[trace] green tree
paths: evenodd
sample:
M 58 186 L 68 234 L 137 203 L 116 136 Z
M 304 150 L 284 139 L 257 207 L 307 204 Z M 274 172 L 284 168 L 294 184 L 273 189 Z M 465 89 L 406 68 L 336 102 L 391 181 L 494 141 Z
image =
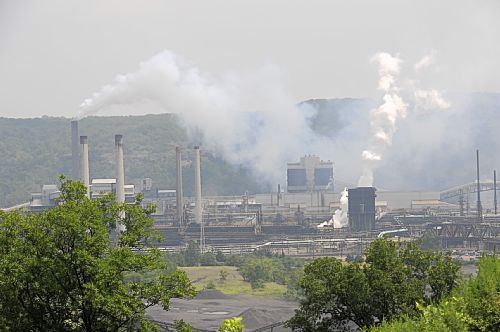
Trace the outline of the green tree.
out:
M 457 281 L 459 266 L 447 255 L 435 254 L 430 251 L 423 251 L 414 243 L 398 243 L 379 238 L 370 244 L 366 251 L 366 264 L 354 263 L 346 263 L 334 258 L 320 258 L 305 266 L 304 275 L 299 284 L 304 296 L 295 315 L 287 324 L 295 331 L 330 331 L 335 328 L 342 329 L 352 322 L 361 328 L 372 326 L 378 322 L 395 318 L 402 314 L 417 315 L 416 302 L 428 303 L 433 300 L 438 300 L 449 293 Z
M 466 305 L 464 310 L 470 318 L 469 323 L 472 330 L 487 331 L 500 331 L 500 260 L 496 253 L 491 256 L 483 256 L 480 260 L 477 277 L 471 279 L 461 288 L 457 296 L 462 296 Z
M 227 319 L 223 321 L 218 331 L 221 332 L 243 332 L 244 328 L 244 325 L 242 321 L 242 317 L 232 317 L 234 318 Z
M 374 327 L 369 331 L 380 332 L 394 332 L 447 331 L 451 332 L 470 331 L 500 331 L 500 259 L 494 255 L 489 257 L 481 257 L 477 277 L 472 277 L 453 291 L 451 296 L 444 299 L 438 304 L 434 303 L 429 305 L 417 304 L 419 315 L 413 317 L 404 315 L 393 321 L 384 321 L 380 327 Z
M 189 242 L 187 248 L 182 252 L 184 256 L 184 260 L 185 266 L 195 266 L 199 264 L 200 262 L 200 250 L 198 244 L 194 242 Z
M 150 216 L 154 207 L 141 208 L 139 196 L 136 204 L 118 204 L 112 195 L 92 201 L 85 196 L 86 188 L 80 183 L 61 178 L 61 192 L 60 203 L 57 207 L 39 214 L 22 214 L 15 212 L 0 215 L 0 330 L 9 331 L 154 331 L 157 327 L 145 319 L 145 310 L 149 307 L 160 303 L 166 310 L 172 297 L 194 296 L 195 291 L 185 273 L 180 271 L 168 273 L 168 268 L 160 252 L 148 246 L 157 235 L 150 230 L 153 222 Z M 126 279 L 128 274 L 146 273 L 151 271 L 166 271 L 147 278 Z M 116 232 L 117 223 L 127 227 L 123 232 Z
M 176 320 L 174 321 L 175 329 L 178 332 L 193 332 L 193 327 L 189 324 L 185 322 L 185 321 L 181 319 L 182 320 Z
M 267 257 L 261 257 L 249 256 L 243 263 L 239 269 L 240 273 L 245 281 L 250 281 L 252 288 L 258 288 L 263 287 L 263 283 L 272 281 L 277 282 L 284 284 L 284 267 L 282 263 L 278 260 Z
M 222 251 L 218 250 L 216 253 L 216 258 L 217 262 L 221 262 L 222 263 L 226 261 L 226 257 L 224 253 Z
M 200 265 L 203 266 L 213 266 L 217 265 L 216 257 L 214 254 L 210 252 L 207 252 L 200 255 Z

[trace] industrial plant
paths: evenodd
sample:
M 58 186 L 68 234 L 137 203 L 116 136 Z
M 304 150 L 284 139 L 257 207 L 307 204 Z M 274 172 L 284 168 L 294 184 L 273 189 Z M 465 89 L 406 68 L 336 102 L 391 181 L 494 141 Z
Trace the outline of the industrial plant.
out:
M 123 147 L 129 137 L 115 134 L 115 178 L 89 178 L 89 152 L 92 148 L 92 137 L 79 136 L 78 120 L 71 123 L 72 179 L 80 181 L 86 186 L 88 197 L 92 199 L 110 193 L 115 194 L 117 201 L 123 203 L 135 203 L 138 192 L 144 195 L 143 205 L 156 205 L 156 211 L 152 216 L 155 220 L 155 227 L 163 236 L 163 241 L 155 244 L 164 251 L 177 251 L 193 241 L 198 244 L 202 252 L 220 252 L 228 254 L 242 254 L 265 248 L 275 253 L 307 257 L 361 255 L 367 244 L 375 238 L 384 236 L 408 239 L 429 236 L 436 240 L 440 247 L 456 250 L 462 254 L 497 250 L 500 243 L 500 217 L 497 210 L 496 172 L 492 170 L 493 180 L 479 179 L 479 150 L 476 155 L 477 179 L 473 182 L 438 192 L 407 191 L 403 192 L 377 190 L 373 187 L 354 187 L 345 189 L 347 204 L 341 204 L 342 189 L 336 186 L 333 161 L 323 161 L 319 156 L 307 155 L 287 164 L 286 185 L 277 184 L 274 192 L 254 194 L 244 193 L 238 196 L 211 196 L 203 195 L 202 161 L 201 146 L 176 147 L 176 188 L 158 188 L 152 178 L 142 179 L 139 185 L 125 183 L 124 154 Z M 38 193 L 32 193 L 30 201 L 4 210 L 25 210 L 37 212 L 56 206 L 60 192 L 56 184 L 45 184 Z M 184 196 L 183 168 L 194 167 L 194 196 Z M 345 223 L 334 223 L 335 216 L 346 216 Z M 194 156 L 194 160 L 186 160 L 183 156 L 188 153 Z

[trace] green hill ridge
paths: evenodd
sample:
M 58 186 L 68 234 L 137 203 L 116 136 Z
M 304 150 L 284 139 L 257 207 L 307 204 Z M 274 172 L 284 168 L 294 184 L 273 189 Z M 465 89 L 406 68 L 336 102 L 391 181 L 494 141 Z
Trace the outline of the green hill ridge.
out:
M 153 179 L 153 187 L 174 189 L 176 181 L 175 168 L 175 147 L 179 145 L 186 148 L 183 159 L 192 159 L 193 155 L 190 148 L 193 144 L 188 139 L 186 131 L 179 126 L 175 114 L 161 114 L 157 115 L 102 117 L 90 117 L 82 119 L 79 123 L 79 134 L 89 136 L 89 161 L 91 178 L 113 178 L 115 173 L 114 156 L 114 134 L 124 134 L 124 158 L 126 183 L 139 184 L 141 179 L 148 177 Z M 70 119 L 66 118 L 42 117 L 33 119 L 18 119 L 0 118 L 0 196 L 0 207 L 6 207 L 28 201 L 32 192 L 39 191 L 42 184 L 57 183 L 58 174 L 71 175 L 71 150 Z M 242 194 L 247 190 L 254 193 L 263 189 L 251 176 L 250 171 L 242 167 L 230 165 L 217 156 L 205 151 L 202 155 L 203 161 L 202 168 L 203 194 L 236 195 Z M 194 169 L 190 167 L 184 171 L 185 194 L 190 196 L 194 187 Z

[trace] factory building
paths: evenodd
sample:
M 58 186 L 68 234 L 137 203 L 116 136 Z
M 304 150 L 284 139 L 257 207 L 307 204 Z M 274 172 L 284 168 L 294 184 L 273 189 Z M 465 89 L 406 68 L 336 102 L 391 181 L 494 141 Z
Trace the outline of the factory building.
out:
M 372 187 L 361 187 L 348 189 L 348 201 L 341 200 L 341 194 L 334 192 L 333 163 L 312 155 L 303 156 L 300 161 L 287 164 L 287 189 L 283 191 L 279 184 L 275 192 L 229 196 L 202 196 L 201 160 L 200 147 L 194 146 L 194 161 L 182 159 L 183 148 L 176 146 L 176 187 L 161 189 L 153 185 L 153 179 L 145 178 L 137 182 L 137 186 L 144 196 L 143 205 L 154 204 L 157 210 L 150 215 L 155 219 L 155 227 L 164 237 L 162 245 L 181 245 L 191 241 L 197 241 L 202 251 L 217 246 L 226 250 L 227 243 L 239 243 L 239 252 L 254 249 L 245 246 L 255 242 L 264 242 L 255 248 L 272 243 L 281 243 L 275 247 L 282 251 L 293 248 L 302 255 L 325 254 L 324 250 L 334 250 L 357 247 L 362 254 L 362 241 L 359 247 L 359 238 L 374 238 L 382 234 L 395 234 L 413 232 L 412 236 L 420 236 L 428 230 L 453 238 L 448 243 L 464 243 L 465 239 L 472 245 L 478 239 L 489 235 L 488 245 L 495 245 L 494 237 L 499 228 L 491 227 L 490 222 L 500 223 L 491 213 L 490 209 L 485 208 L 487 222 L 483 225 L 474 220 L 477 225 L 478 236 L 457 230 L 470 231 L 470 217 L 477 213 L 472 205 L 474 190 L 486 191 L 482 197 L 495 195 L 491 200 L 496 201 L 496 181 L 482 181 L 480 186 L 474 183 L 440 192 L 421 192 L 415 191 L 401 192 L 377 191 Z M 89 141 L 87 136 L 78 136 L 78 125 L 74 120 L 71 125 L 72 135 L 73 179 L 82 181 L 88 189 L 88 196 L 94 199 L 113 192 L 119 202 L 134 203 L 136 191 L 135 185 L 125 183 L 125 174 L 122 135 L 115 135 L 115 178 L 89 178 Z M 60 192 L 56 185 L 44 185 L 39 193 L 33 193 L 30 202 L 2 210 L 25 209 L 37 212 L 57 206 Z M 183 195 L 182 169 L 192 161 L 195 167 L 195 189 L 192 197 Z M 320 242 L 318 251 L 311 238 Z M 342 211 L 342 220 L 339 224 L 338 211 Z M 449 229 L 450 221 L 457 223 Z M 347 236 L 360 237 L 347 240 Z M 325 237 L 332 237 L 325 244 Z M 79 138 L 80 146 L 75 145 Z M 412 230 L 406 225 L 413 225 Z
M 348 211 L 349 227 L 351 231 L 370 231 L 375 228 L 376 210 L 375 197 L 376 199 L 375 188 L 371 187 L 358 187 L 356 188 L 348 189 Z
M 41 192 L 37 193 L 32 193 L 29 205 L 30 210 L 34 212 L 39 212 L 49 208 L 51 208 L 57 205 L 57 200 L 60 196 L 60 192 L 57 185 L 52 184 L 42 185 Z
M 58 204 L 57 200 L 60 196 L 61 193 L 57 185 L 53 184 L 46 184 L 41 187 L 41 192 L 31 193 L 31 198 L 28 207 L 31 212 L 40 212 L 54 207 Z M 98 198 L 110 193 L 116 194 L 116 179 L 93 179 L 90 188 L 90 198 Z M 125 194 L 125 202 L 130 203 L 135 202 L 135 197 L 136 193 L 134 184 L 129 184 L 124 186 Z
M 90 190 L 90 198 L 98 198 L 103 196 L 109 193 L 114 193 L 116 196 L 116 179 L 112 178 L 113 179 L 93 179 L 91 183 Z M 135 185 L 131 184 L 127 184 L 129 185 L 124 185 L 125 198 L 125 202 L 129 203 L 133 203 L 135 200 Z
M 325 162 L 321 160 L 318 156 L 308 155 L 301 158 L 299 162 L 287 164 L 287 192 L 298 192 L 321 191 L 329 190 L 333 191 L 333 162 L 329 161 Z

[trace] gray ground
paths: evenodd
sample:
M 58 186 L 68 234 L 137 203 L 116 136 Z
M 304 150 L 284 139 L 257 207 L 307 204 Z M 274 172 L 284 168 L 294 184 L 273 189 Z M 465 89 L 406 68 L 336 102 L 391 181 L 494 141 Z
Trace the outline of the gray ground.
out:
M 242 316 L 245 327 L 245 331 L 249 331 L 291 318 L 295 310 L 298 306 L 297 302 L 243 295 L 226 295 L 216 290 L 206 290 L 199 293 L 196 298 L 187 300 L 181 299 L 172 299 L 169 311 L 164 311 L 161 307 L 157 306 L 148 309 L 147 314 L 147 318 L 157 321 L 172 323 L 176 320 L 182 319 L 186 322 L 190 323 L 193 327 L 200 329 L 215 331 L 219 328 L 221 322 L 225 319 L 237 316 Z M 273 332 L 291 331 L 280 327 L 273 329 Z

